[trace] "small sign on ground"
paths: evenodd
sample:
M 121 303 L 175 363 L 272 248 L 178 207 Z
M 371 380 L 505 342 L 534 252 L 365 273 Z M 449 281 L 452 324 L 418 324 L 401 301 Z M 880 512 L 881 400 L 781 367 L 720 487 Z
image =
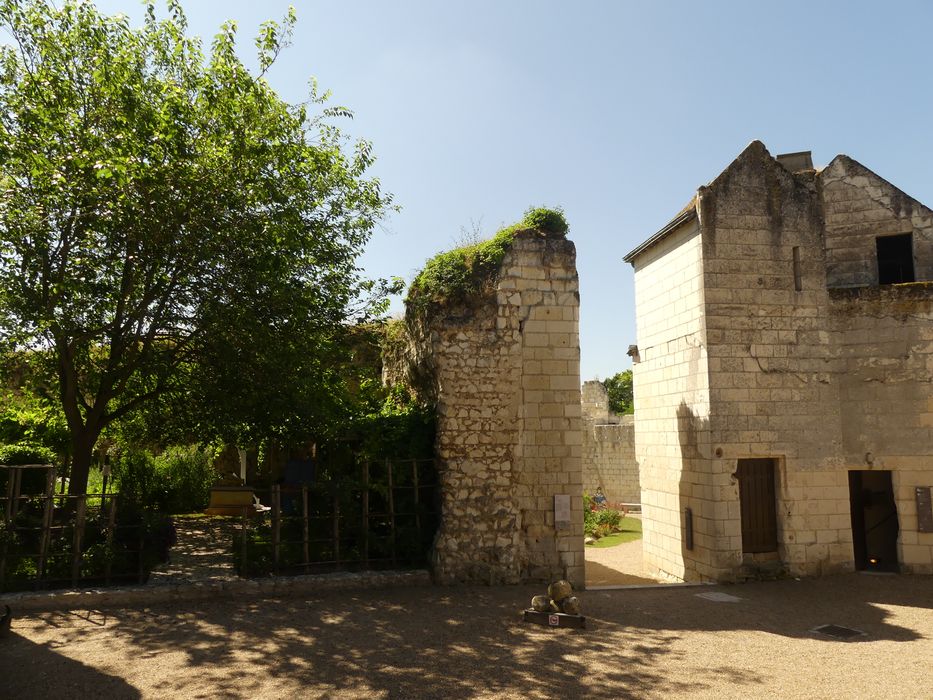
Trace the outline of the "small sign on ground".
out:
M 527 609 L 523 611 L 523 620 L 546 626 L 557 627 L 566 627 L 582 629 L 586 627 L 586 618 L 581 615 L 576 615 L 561 613 L 557 613 L 539 612 L 532 609 Z

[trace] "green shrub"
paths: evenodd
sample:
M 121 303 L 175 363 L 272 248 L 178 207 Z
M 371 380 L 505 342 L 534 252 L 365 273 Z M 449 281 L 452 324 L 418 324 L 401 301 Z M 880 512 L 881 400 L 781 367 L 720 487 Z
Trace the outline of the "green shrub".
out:
M 148 450 L 133 448 L 126 448 L 116 455 L 112 463 L 112 473 L 117 485 L 117 489 L 125 502 L 142 509 L 152 509 L 164 511 L 168 500 L 166 485 L 158 472 L 154 456 Z
M 208 502 L 210 486 L 215 482 L 217 475 L 213 468 L 210 454 L 196 446 L 178 446 L 169 448 L 157 457 L 145 450 L 126 449 L 114 459 L 113 472 L 120 494 L 128 501 L 144 509 L 155 510 L 165 513 L 187 513 L 203 510 Z
M 584 534 L 591 537 L 595 536 L 595 532 L 597 524 L 597 512 L 592 509 L 593 501 L 588 495 L 584 494 L 583 498 L 584 502 Z
M 21 443 L 0 446 L 0 464 L 9 465 L 44 464 L 55 465 L 58 461 L 54 451 L 41 445 L 21 442 Z M 46 486 L 47 470 L 37 469 L 25 469 L 20 487 L 23 494 L 40 494 L 45 492 Z M 7 470 L 0 470 L 0 487 L 6 488 Z
M 548 233 L 552 233 L 560 235 L 566 235 L 569 230 L 569 226 L 567 222 L 562 209 L 558 207 L 554 209 L 544 208 L 531 208 L 526 211 L 521 224 L 525 227 Z
M 611 509 L 604 509 L 596 512 L 596 521 L 598 526 L 606 526 L 612 529 L 613 531 L 619 527 L 622 517 L 622 513 L 617 510 Z
M 612 534 L 615 530 L 608 524 L 602 523 L 598 523 L 596 526 L 594 536 L 597 539 L 605 537 Z
M 170 447 L 155 459 L 157 473 L 164 480 L 166 493 L 166 510 L 170 513 L 189 513 L 203 510 L 208 504 L 210 488 L 217 479 L 217 473 L 213 468 L 211 455 L 206 451 L 194 445 Z
M 609 508 L 597 510 L 592 510 L 593 502 L 589 495 L 584 495 L 584 531 L 585 535 L 596 538 L 603 537 L 616 531 L 620 528 L 623 516 L 623 513 L 617 510 Z
M 55 464 L 57 460 L 55 453 L 49 448 L 33 443 L 18 443 L 16 444 L 6 445 L 0 446 L 0 464 L 13 465 L 36 464 Z

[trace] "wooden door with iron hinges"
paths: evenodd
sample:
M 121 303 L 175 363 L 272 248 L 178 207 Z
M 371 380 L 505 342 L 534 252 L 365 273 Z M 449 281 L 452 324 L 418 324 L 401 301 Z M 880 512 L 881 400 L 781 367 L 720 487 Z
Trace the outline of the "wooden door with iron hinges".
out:
M 739 459 L 737 473 L 739 485 L 742 543 L 744 553 L 754 553 L 773 552 L 777 550 L 776 498 L 775 483 L 776 459 Z

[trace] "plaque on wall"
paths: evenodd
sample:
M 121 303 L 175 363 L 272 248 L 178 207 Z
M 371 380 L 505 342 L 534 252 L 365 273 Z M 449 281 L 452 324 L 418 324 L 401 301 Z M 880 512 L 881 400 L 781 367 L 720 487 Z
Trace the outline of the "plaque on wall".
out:
M 916 487 L 916 501 L 918 517 L 918 532 L 930 533 L 933 532 L 933 499 L 931 499 L 931 487 Z
M 569 529 L 571 525 L 571 497 L 568 495 L 554 495 L 554 520 L 556 529 Z

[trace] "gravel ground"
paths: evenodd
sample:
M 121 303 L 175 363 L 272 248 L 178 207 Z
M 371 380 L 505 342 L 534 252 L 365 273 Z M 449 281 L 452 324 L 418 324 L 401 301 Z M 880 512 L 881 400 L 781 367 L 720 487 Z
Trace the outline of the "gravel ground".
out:
M 643 570 L 642 540 L 635 541 L 604 548 L 589 546 L 585 547 L 586 565 L 586 583 L 588 587 L 614 585 L 657 585 L 662 582 L 649 577 Z
M 717 587 L 592 591 L 580 593 L 588 620 L 587 630 L 552 629 L 521 622 L 519 611 L 541 587 L 431 588 L 326 593 L 316 598 L 155 606 L 147 609 L 38 614 L 14 620 L 12 634 L 0 640 L 0 698 L 292 698 L 672 698 L 933 698 L 933 577 L 854 575 Z M 825 623 L 850 626 L 867 633 L 853 641 L 837 641 L 809 631 Z M 697 595 L 723 591 L 742 600 L 718 603 Z
M 239 535 L 239 519 L 220 517 L 174 517 L 177 542 L 171 549 L 169 562 L 160 565 L 152 571 L 148 581 L 149 585 L 163 585 L 188 581 L 208 581 L 237 579 L 230 542 Z
M 586 567 L 585 574 L 587 587 L 623 585 L 658 585 L 666 582 L 653 578 L 643 570 L 643 539 L 603 548 L 590 546 L 585 546 Z M 641 514 L 637 513 L 627 516 L 641 519 Z

